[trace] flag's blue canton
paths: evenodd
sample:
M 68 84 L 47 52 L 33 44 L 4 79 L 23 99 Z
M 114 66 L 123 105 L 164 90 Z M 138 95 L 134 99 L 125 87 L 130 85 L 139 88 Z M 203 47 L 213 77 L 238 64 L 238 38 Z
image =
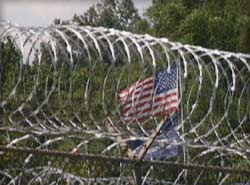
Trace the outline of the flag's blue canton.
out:
M 176 88 L 177 84 L 177 66 L 176 66 L 172 68 L 171 68 L 169 72 L 166 70 L 162 72 L 158 72 L 156 75 L 156 81 L 155 86 L 156 90 L 156 94 L 158 94 L 169 91 L 170 90 Z

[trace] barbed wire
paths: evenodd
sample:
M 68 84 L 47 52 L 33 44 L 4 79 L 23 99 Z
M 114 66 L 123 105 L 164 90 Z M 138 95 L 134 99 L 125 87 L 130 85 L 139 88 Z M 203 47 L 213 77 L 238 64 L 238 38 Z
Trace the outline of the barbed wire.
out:
M 213 177 L 219 185 L 230 181 L 237 183 L 239 179 L 232 176 L 231 172 L 240 173 L 249 173 L 248 170 L 237 170 L 249 168 L 249 144 L 250 92 L 250 55 L 246 54 L 207 49 L 201 47 L 172 42 L 165 38 L 156 38 L 149 35 L 140 35 L 119 30 L 75 25 L 70 25 L 43 27 L 23 27 L 7 22 L 0 22 L 0 30 L 1 55 L 0 91 L 1 95 L 0 102 L 0 133 L 1 157 L 5 156 L 6 166 L 12 165 L 12 161 L 8 157 L 10 150 L 14 156 L 22 153 L 22 160 L 32 168 L 20 167 L 33 178 L 30 170 L 39 166 L 32 160 L 35 154 L 46 154 L 54 156 L 53 161 L 56 165 L 58 161 L 53 154 L 66 154 L 73 157 L 75 152 L 80 159 L 90 155 L 99 156 L 98 160 L 105 160 L 102 156 L 110 156 L 110 158 L 123 159 L 132 155 L 131 162 L 137 164 L 136 154 L 132 151 L 128 152 L 128 141 L 137 140 L 148 141 L 153 131 L 164 117 L 153 115 L 144 122 L 137 121 L 132 124 L 126 124 L 123 119 L 122 103 L 119 99 L 119 92 L 123 89 L 129 88 L 133 83 L 155 75 L 159 71 L 166 69 L 169 71 L 173 66 L 178 66 L 179 92 L 179 109 L 178 113 L 179 121 L 176 130 L 181 139 L 174 142 L 155 137 L 152 141 L 160 143 L 166 149 L 176 146 L 181 147 L 182 154 L 172 159 L 174 162 L 163 161 L 159 162 L 147 161 L 147 165 L 157 166 L 161 163 L 167 166 L 176 165 L 179 170 L 176 177 L 170 178 L 171 183 L 187 184 L 190 175 L 189 170 L 194 169 L 203 171 L 192 174 L 196 180 L 189 184 L 198 184 L 205 169 L 215 171 L 221 175 Z M 15 170 L 6 172 L 4 164 L 0 169 L 0 173 L 5 175 L 0 177 L 5 182 L 7 176 L 11 177 L 8 183 L 17 182 L 24 176 L 15 176 Z M 165 176 L 152 175 L 156 171 L 155 167 L 145 172 L 148 176 L 142 175 L 145 182 L 152 178 L 157 182 L 162 179 L 166 185 L 169 182 Z M 124 178 L 130 177 L 135 168 L 131 167 L 127 175 L 120 169 L 121 175 L 114 182 L 109 174 L 110 182 L 115 183 Z M 87 182 L 83 174 L 74 176 L 74 180 L 81 179 L 82 183 Z M 59 168 L 50 166 L 41 174 L 48 172 L 49 168 L 58 169 L 62 174 L 64 165 Z M 65 171 L 65 178 L 73 178 Z M 102 179 L 104 184 L 108 181 L 104 175 Z M 40 178 L 45 178 L 45 175 L 35 174 Z M 90 171 L 91 167 L 86 167 L 86 174 Z

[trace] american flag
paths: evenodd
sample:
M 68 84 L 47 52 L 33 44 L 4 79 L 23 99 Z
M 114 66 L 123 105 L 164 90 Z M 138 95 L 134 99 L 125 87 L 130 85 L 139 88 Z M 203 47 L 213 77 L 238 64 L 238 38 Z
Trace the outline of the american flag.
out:
M 139 81 L 133 84 L 127 89 L 120 91 L 119 96 L 122 103 L 122 107 L 123 119 L 126 123 L 132 123 L 136 121 L 142 122 L 152 116 L 167 115 L 177 110 L 178 108 L 178 87 L 177 66 L 173 66 L 170 71 L 164 70 L 166 71 L 157 72 L 154 76 L 147 78 L 141 82 Z

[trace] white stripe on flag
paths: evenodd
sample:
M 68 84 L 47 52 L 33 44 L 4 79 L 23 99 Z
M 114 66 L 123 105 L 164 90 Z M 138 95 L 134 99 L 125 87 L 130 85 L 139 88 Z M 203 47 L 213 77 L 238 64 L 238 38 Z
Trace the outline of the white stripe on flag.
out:
M 170 102 L 174 100 L 178 100 L 178 96 L 177 98 L 175 93 L 174 95 L 170 96 L 170 97 L 163 99 L 165 100 L 160 99 L 165 97 L 163 95 L 159 96 L 162 98 L 157 97 L 152 101 L 151 102 L 152 98 L 149 97 L 148 99 L 143 101 L 137 102 L 134 104 L 130 104 L 130 106 L 125 108 L 127 111 L 122 112 L 126 115 L 131 113 L 132 112 L 138 112 L 139 110 L 143 110 L 147 108 L 153 107 L 165 104 L 166 103 Z M 170 94 L 165 94 L 165 96 L 167 96 Z M 159 98 L 158 102 L 157 99 L 157 98 Z M 142 103 L 144 104 L 141 104 Z
M 174 93 L 178 93 L 178 90 L 177 89 L 173 89 L 166 92 L 167 93 L 163 93 L 153 96 L 149 96 L 152 94 L 148 93 L 143 93 L 141 96 L 143 96 L 140 100 L 140 96 L 139 96 L 135 97 L 138 98 L 132 101 L 128 102 L 128 104 L 126 104 L 127 102 L 125 103 L 124 108 L 125 109 L 126 109 L 132 106 L 138 105 L 139 103 L 143 103 L 153 99 L 153 101 L 157 101 L 158 98 L 162 98 L 166 97 L 166 96 Z M 144 98 L 143 97 L 147 95 L 150 95 Z

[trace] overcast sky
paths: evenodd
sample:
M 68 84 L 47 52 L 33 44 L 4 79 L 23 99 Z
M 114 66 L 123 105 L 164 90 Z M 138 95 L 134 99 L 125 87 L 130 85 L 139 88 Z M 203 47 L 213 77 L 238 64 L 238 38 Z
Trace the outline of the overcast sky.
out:
M 59 0 L 55 0 L 52 2 L 48 0 L 30 0 L 26 1 L 22 0 L 0 0 L 0 19 L 8 20 L 14 23 L 24 26 L 44 26 L 52 24 L 52 23 L 55 18 L 60 18 L 63 20 L 67 20 L 73 17 L 74 14 L 78 14 L 82 13 L 87 9 L 92 5 L 92 4 L 102 0 L 71 0 L 65 1 Z M 142 14 L 146 8 L 152 4 L 152 0 L 133 0 L 137 9 L 139 9 L 139 13 Z

